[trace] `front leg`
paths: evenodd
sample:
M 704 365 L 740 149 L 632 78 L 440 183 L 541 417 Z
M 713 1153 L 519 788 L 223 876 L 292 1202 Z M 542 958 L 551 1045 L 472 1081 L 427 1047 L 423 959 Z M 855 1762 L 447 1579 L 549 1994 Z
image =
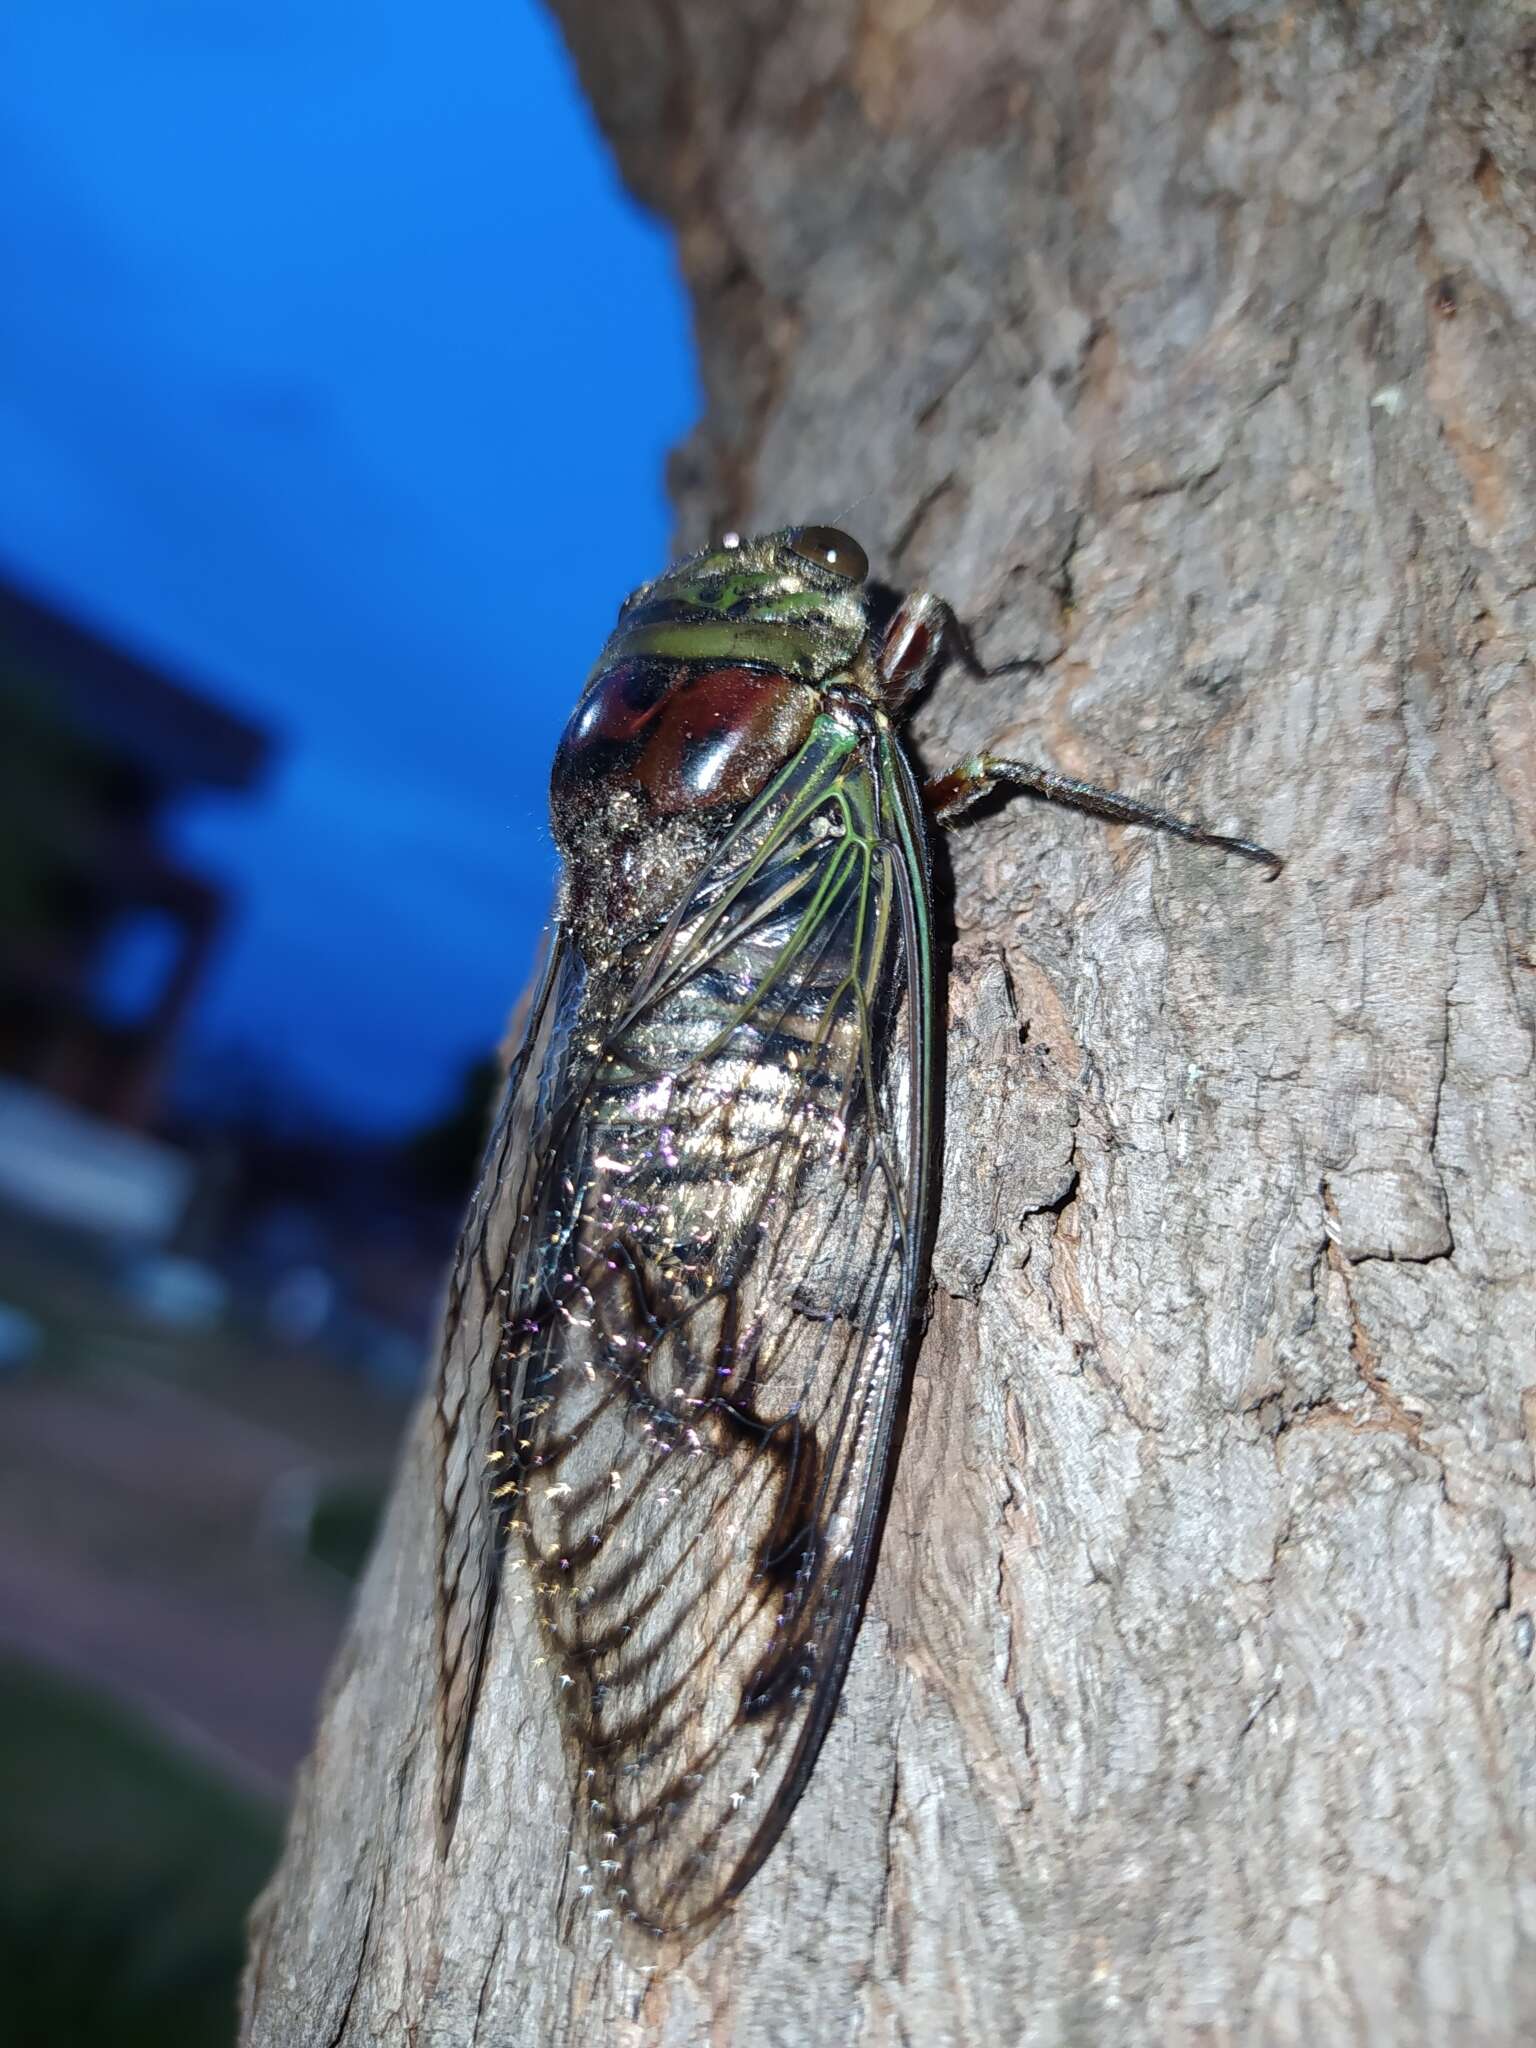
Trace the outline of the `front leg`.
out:
M 984 678 L 1003 676 L 1032 668 L 1029 662 L 1009 662 L 991 670 L 981 662 L 967 627 L 947 601 L 928 592 L 914 592 L 904 597 L 891 618 L 876 655 L 876 668 L 888 713 L 899 718 L 906 704 L 928 682 L 944 653 L 952 654 L 971 674 Z
M 908 701 L 919 692 L 932 675 L 946 646 L 953 647 L 969 664 L 976 658 L 951 606 L 928 591 L 907 594 L 891 618 L 875 657 L 876 671 L 888 714 L 899 719 Z
M 1280 856 L 1254 842 L 1219 834 L 1155 805 L 1067 776 L 1044 765 L 1025 763 L 990 753 L 970 757 L 948 774 L 926 783 L 923 798 L 936 821 L 949 822 L 994 787 L 1005 785 L 1110 821 L 1156 828 L 1186 841 L 1233 854 L 1269 868 L 1271 879 L 1284 866 Z

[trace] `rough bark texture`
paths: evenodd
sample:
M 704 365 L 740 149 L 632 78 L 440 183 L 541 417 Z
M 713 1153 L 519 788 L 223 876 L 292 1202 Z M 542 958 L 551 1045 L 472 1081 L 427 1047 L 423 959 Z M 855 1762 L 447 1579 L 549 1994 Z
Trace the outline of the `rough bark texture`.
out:
M 1536 2025 L 1536 1494 L 1532 849 L 1536 831 L 1536 16 L 1522 2 L 1217 0 L 559 0 L 585 78 L 634 188 L 676 222 L 697 300 L 709 414 L 677 468 L 683 532 L 847 515 L 888 578 L 949 594 L 992 663 L 1027 656 L 1033 674 L 941 681 L 914 726 L 931 767 L 992 739 L 1247 830 L 1290 855 L 1283 878 L 1020 801 L 954 835 L 949 1152 L 933 1304 L 876 1584 L 839 1719 L 789 1834 L 729 1921 L 674 1974 L 648 1985 L 619 1959 L 554 1942 L 565 1791 L 542 1678 L 503 1629 L 455 1849 L 440 1868 L 431 1831 L 429 1512 L 422 1437 L 409 1453 L 254 1942 L 245 2039 L 269 2048 L 364 2042 L 1516 2043 Z

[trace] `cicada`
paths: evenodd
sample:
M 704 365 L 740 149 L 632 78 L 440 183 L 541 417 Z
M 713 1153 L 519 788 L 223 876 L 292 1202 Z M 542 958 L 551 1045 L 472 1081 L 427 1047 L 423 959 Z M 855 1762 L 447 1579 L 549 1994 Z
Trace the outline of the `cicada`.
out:
M 999 782 L 1278 867 L 1266 850 L 1039 766 L 983 754 L 923 787 L 898 737 L 903 715 L 956 637 L 948 608 L 927 593 L 898 599 L 873 582 L 858 542 L 829 527 L 797 527 L 697 553 L 628 598 L 554 756 L 550 808 L 563 867 L 551 942 L 455 1265 L 440 1378 L 440 1819 L 451 1830 L 500 1587 L 525 1591 L 571 1767 L 573 1895 L 654 1932 L 692 1938 L 743 1888 L 771 1852 L 808 1780 L 836 1708 L 871 1575 L 901 1406 L 923 1309 L 937 1188 L 935 1080 L 939 1030 L 929 830 Z

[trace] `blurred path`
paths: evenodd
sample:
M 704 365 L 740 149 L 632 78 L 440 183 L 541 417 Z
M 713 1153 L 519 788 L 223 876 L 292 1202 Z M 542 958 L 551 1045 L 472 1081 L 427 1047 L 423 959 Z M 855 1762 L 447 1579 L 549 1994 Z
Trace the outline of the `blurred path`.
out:
M 280 1508 L 324 1476 L 384 1474 L 401 1413 L 343 1382 L 344 1408 L 366 1407 L 351 1423 L 337 1407 L 338 1386 L 309 1365 L 275 1367 L 260 1390 L 255 1419 L 202 1388 L 188 1389 L 130 1368 L 66 1377 L 29 1377 L 0 1385 L 0 1643 L 106 1686 L 267 1793 L 281 1796 L 308 1743 L 321 1684 L 345 1615 L 350 1587 L 338 1576 L 308 1562 L 282 1534 Z M 276 1405 L 295 1417 L 292 1433 L 264 1418 Z

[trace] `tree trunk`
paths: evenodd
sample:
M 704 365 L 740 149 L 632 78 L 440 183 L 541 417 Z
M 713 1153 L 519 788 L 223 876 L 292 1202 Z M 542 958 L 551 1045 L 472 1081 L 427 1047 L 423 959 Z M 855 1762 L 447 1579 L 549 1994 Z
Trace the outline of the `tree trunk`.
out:
M 709 413 L 676 467 L 683 536 L 844 516 L 888 581 L 948 595 L 1001 677 L 944 676 L 912 726 L 931 770 L 991 740 L 1260 838 L 1289 856 L 1283 876 L 1023 800 L 990 809 L 946 842 L 953 921 L 945 1189 L 933 1295 L 875 1587 L 834 1731 L 784 1839 L 727 1921 L 676 1969 L 647 1980 L 601 1946 L 560 1947 L 553 1927 L 568 1796 L 546 1696 L 503 1626 L 475 1739 L 499 1763 L 440 1864 L 433 1836 L 431 1519 L 427 1432 L 413 1440 L 300 1790 L 286 1857 L 257 1914 L 243 2037 L 266 2048 L 352 2043 L 1517 2043 L 1536 2028 L 1536 1494 L 1536 1114 L 1531 859 L 1536 830 L 1536 19 L 1522 0 L 1013 0 L 558 0 L 583 75 L 635 191 L 675 221 L 696 299 Z

